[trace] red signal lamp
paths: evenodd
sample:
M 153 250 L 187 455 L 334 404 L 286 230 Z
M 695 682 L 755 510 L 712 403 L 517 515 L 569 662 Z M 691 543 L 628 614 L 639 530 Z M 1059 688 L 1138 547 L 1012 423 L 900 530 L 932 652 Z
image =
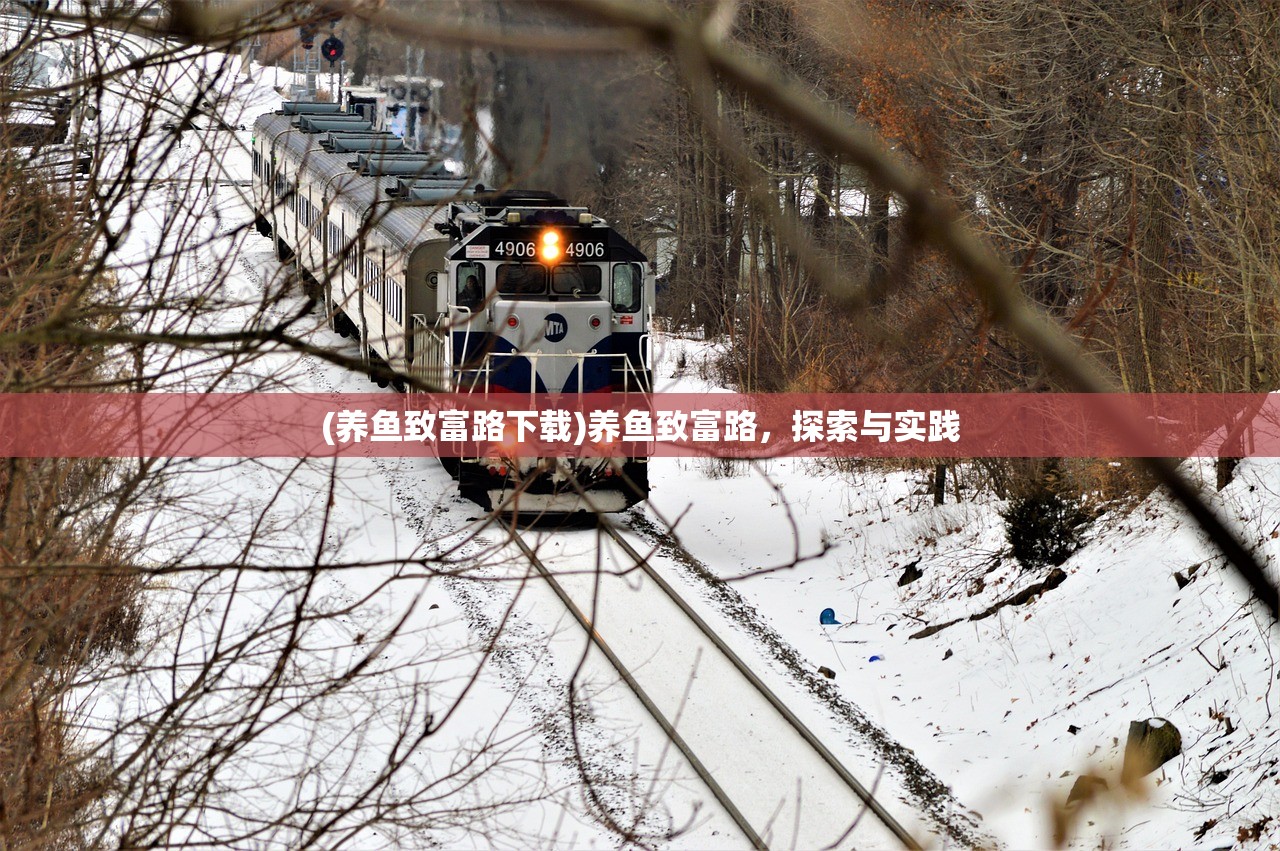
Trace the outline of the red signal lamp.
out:
M 322 57 L 331 63 L 335 63 L 342 59 L 344 52 L 344 45 L 342 41 L 334 36 L 329 36 L 322 44 L 320 49 Z

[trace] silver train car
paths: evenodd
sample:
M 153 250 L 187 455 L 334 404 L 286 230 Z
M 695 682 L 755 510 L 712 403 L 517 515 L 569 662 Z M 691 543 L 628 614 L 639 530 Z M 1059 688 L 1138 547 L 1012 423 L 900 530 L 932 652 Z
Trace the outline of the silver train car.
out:
M 462 393 L 550 393 L 648 392 L 651 388 L 649 333 L 655 298 L 654 270 L 645 256 L 598 216 L 546 193 L 516 190 L 493 193 L 451 174 L 428 154 L 413 152 L 391 134 L 375 132 L 363 117 L 343 112 L 334 104 L 285 103 L 281 110 L 258 117 L 253 134 L 253 191 L 258 232 L 273 238 L 280 260 L 295 260 L 309 295 L 325 309 L 336 332 L 356 338 L 373 381 Z M 441 460 L 458 481 L 462 495 L 488 509 L 526 514 L 621 510 L 648 496 L 647 457 L 513 458 L 490 456 Z

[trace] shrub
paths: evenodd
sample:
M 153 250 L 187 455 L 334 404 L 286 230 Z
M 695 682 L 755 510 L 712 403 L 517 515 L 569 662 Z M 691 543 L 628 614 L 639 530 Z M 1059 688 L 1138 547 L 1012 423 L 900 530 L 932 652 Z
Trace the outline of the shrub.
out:
M 111 459 L 0 458 L 0 848 L 63 849 L 90 847 L 102 826 L 94 821 L 114 781 L 102 760 L 93 759 L 78 710 L 93 687 L 111 678 L 118 655 L 134 650 L 142 623 L 141 578 L 129 569 L 126 538 L 118 532 L 119 519 L 136 492 L 121 464 Z M 113 320 L 109 278 L 95 270 L 91 232 L 71 195 L 64 192 L 41 171 L 28 167 L 0 135 L 0 219 L 0 325 L 12 337 L 0 350 L 0 393 L 101 385 L 110 379 L 102 346 L 45 338 L 48 328 L 92 328 Z
M 1006 533 L 1013 555 L 1025 570 L 1060 565 L 1082 545 L 1081 535 L 1091 518 L 1078 497 L 1063 493 L 1053 484 L 1054 476 L 1047 475 L 1040 485 L 1027 493 L 1012 497 L 1002 515 L 1006 525 Z

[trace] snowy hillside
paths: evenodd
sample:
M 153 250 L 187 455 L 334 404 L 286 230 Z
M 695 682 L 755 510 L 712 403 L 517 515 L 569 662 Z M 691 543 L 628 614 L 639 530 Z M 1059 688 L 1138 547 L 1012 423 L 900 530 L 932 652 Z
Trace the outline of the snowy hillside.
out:
M 1053 845 L 1052 818 L 1081 774 L 1099 775 L 1111 790 L 1086 807 L 1073 806 L 1072 845 L 1133 847 L 1223 847 L 1243 839 L 1275 842 L 1280 729 L 1271 716 L 1280 704 L 1272 625 L 1189 519 L 1157 493 L 1127 514 L 1107 514 L 1093 527 L 1088 544 L 1062 565 L 1066 580 L 1026 604 L 1006 606 L 979 620 L 967 620 L 1045 578 L 1047 571 L 1024 573 L 1008 555 L 999 501 L 984 495 L 935 507 L 926 476 L 876 471 L 838 472 L 830 465 L 779 460 L 727 472 L 713 463 L 663 459 L 665 487 L 655 488 L 649 511 L 675 520 L 683 541 L 722 577 L 743 577 L 733 585 L 755 608 L 759 618 L 795 647 L 811 665 L 835 671 L 834 684 L 954 788 L 957 798 L 982 815 L 982 826 L 1011 848 Z M 1209 500 L 1247 531 L 1246 541 L 1268 560 L 1280 555 L 1280 462 L 1251 458 L 1240 465 L 1235 483 Z M 1130 723 L 1164 717 L 1181 732 L 1183 752 L 1130 791 L 1118 783 Z M 691 364 L 672 385 L 688 392 L 705 384 L 694 376 L 710 355 L 702 344 L 671 340 L 666 360 Z M 819 613 L 833 606 L 840 626 L 819 626 Z M 1213 478 L 1212 464 L 1192 461 L 1183 469 Z M 914 564 L 921 578 L 900 586 L 906 566 Z M 961 619 L 925 638 L 915 633 Z M 781 571 L 796 555 L 816 557 Z

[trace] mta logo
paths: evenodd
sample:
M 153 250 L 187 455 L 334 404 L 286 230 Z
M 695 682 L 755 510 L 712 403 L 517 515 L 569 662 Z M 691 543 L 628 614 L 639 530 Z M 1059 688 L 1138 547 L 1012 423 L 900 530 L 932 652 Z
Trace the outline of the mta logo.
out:
M 551 313 L 546 316 L 545 340 L 554 343 L 562 341 L 567 334 L 568 326 L 567 319 L 562 315 L 558 313 Z

